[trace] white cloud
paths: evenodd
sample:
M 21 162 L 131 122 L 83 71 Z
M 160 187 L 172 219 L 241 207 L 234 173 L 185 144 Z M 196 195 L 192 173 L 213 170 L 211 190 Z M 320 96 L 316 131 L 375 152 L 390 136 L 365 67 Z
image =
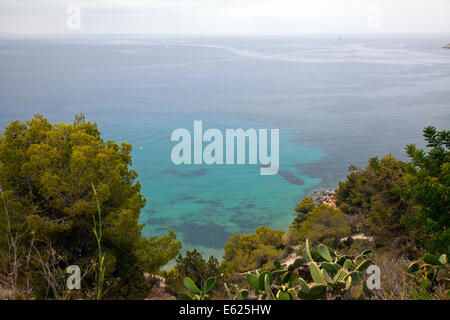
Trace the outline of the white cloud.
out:
M 0 0 L 0 32 L 35 33 L 61 33 L 68 32 L 65 27 L 66 9 L 69 5 L 78 4 L 82 9 L 82 28 L 79 32 L 90 33 L 218 33 L 224 34 L 249 33 L 354 33 L 377 32 L 450 32 L 450 20 L 447 16 L 450 11 L 450 0 L 397 0 L 393 1 L 363 0 L 188 0 Z

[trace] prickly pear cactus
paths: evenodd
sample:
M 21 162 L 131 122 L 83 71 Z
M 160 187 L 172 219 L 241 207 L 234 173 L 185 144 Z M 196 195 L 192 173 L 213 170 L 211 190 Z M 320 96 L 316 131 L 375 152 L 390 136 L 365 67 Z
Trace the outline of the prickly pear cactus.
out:
M 274 261 L 274 270 L 253 274 L 247 274 L 246 278 L 248 283 L 254 290 L 255 295 L 257 296 L 263 293 L 267 299 L 287 300 L 302 299 L 308 300 L 323 299 L 339 295 L 342 295 L 351 290 L 353 298 L 358 298 L 362 292 L 362 288 L 363 272 L 374 262 L 366 257 L 371 254 L 371 250 L 367 250 L 355 257 L 347 256 L 343 256 L 336 252 L 331 253 L 328 247 L 322 244 L 317 247 L 317 251 L 321 258 L 321 262 L 314 260 L 310 249 L 308 240 L 306 240 L 303 258 L 297 259 L 292 265 L 284 266 L 278 261 Z M 298 268 L 306 268 L 309 272 L 309 278 L 313 280 L 309 283 L 298 274 Z M 274 286 L 277 291 L 275 295 L 273 291 Z M 281 285 L 272 285 L 277 282 Z

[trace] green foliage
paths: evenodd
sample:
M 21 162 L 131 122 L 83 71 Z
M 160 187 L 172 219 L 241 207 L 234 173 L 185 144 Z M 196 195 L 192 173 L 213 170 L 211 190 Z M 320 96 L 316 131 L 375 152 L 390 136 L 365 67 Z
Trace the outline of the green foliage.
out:
M 301 202 L 296 206 L 297 215 L 286 233 L 285 238 L 286 243 L 293 245 L 303 241 L 307 238 L 314 240 L 327 242 L 331 241 L 337 242 L 339 239 L 348 235 L 350 231 L 350 227 L 346 220 L 345 216 L 341 211 L 324 204 L 317 206 L 314 203 L 311 198 L 303 198 Z
M 293 264 L 284 268 L 278 261 L 274 262 L 275 270 L 252 273 L 246 274 L 246 279 L 248 283 L 254 290 L 255 297 L 263 294 L 266 299 L 273 300 L 291 300 L 298 299 L 309 300 L 322 299 L 326 298 L 328 293 L 331 297 L 342 296 L 353 287 L 362 287 L 363 273 L 374 261 L 366 259 L 370 252 L 366 251 L 355 257 L 343 256 L 334 251 L 332 255 L 326 246 L 320 244 L 318 251 L 325 261 L 320 263 L 313 260 L 309 246 L 309 241 L 306 239 L 305 248 L 305 258 L 296 260 Z M 275 282 L 279 282 L 281 286 L 275 286 L 276 294 L 273 291 Z M 299 276 L 303 271 L 305 278 Z M 306 277 L 312 281 L 308 284 Z M 305 274 L 305 270 L 309 270 Z
M 316 241 L 338 243 L 341 238 L 349 235 L 351 230 L 344 213 L 327 205 L 323 204 L 312 209 L 307 213 L 305 221 L 301 223 L 298 232 L 300 239 L 305 239 L 307 238 Z
M 225 290 L 229 299 L 232 300 L 247 300 L 248 296 L 249 293 L 247 289 L 239 289 L 239 288 L 236 284 L 234 287 L 234 294 L 232 293 L 230 289 L 226 283 L 224 283 Z
M 294 292 L 283 285 L 276 295 L 274 295 L 272 289 L 272 285 L 274 280 L 279 274 L 287 272 L 287 270 L 275 270 L 271 272 L 269 271 L 264 271 L 260 273 L 256 270 L 256 275 L 248 273 L 246 277 L 248 283 L 250 287 L 254 289 L 254 295 L 258 296 L 263 293 L 266 295 L 267 299 L 272 300 L 293 300 L 294 296 L 293 295 Z M 277 267 L 281 267 L 281 265 L 278 261 L 273 264 Z
M 445 282 L 449 280 L 443 279 L 439 279 L 438 275 L 442 271 L 448 266 L 447 254 L 442 254 L 438 257 L 429 253 L 425 253 L 423 257 L 424 264 L 419 262 L 420 261 L 415 261 L 409 265 L 407 270 L 407 274 L 411 276 L 414 282 L 415 290 L 410 298 L 417 299 L 427 299 L 431 298 L 435 288 L 441 282 Z
M 450 203 L 449 199 L 450 181 L 450 153 L 449 149 L 450 139 L 450 131 L 437 131 L 435 127 L 426 127 L 423 132 L 427 143 L 427 147 L 432 148 L 427 152 L 418 148 L 413 144 L 406 146 L 406 152 L 411 160 L 407 170 L 406 183 L 400 192 L 416 204 L 420 206 L 419 210 L 409 212 L 402 217 L 402 222 L 410 227 L 426 248 L 434 252 L 440 252 L 449 250 L 450 246 Z
M 431 150 L 427 153 L 412 145 L 407 147 L 407 152 L 412 161 L 407 163 L 398 160 L 390 155 L 381 159 L 371 158 L 365 170 L 352 167 L 346 181 L 341 183 L 336 193 L 336 203 L 339 209 L 324 205 L 316 206 L 310 198 L 304 198 L 295 209 L 297 214 L 291 226 L 284 236 L 281 232 L 261 227 L 253 235 L 234 235 L 226 245 L 223 266 L 228 273 L 255 270 L 246 274 L 246 281 L 250 290 L 224 286 L 230 299 L 240 300 L 252 295 L 259 299 L 293 300 L 298 299 L 339 299 L 345 297 L 361 298 L 364 288 L 364 273 L 374 262 L 368 258 L 373 250 L 365 250 L 357 255 L 340 254 L 330 248 L 349 248 L 351 252 L 359 252 L 367 246 L 355 241 L 350 249 L 353 240 L 349 237 L 343 243 L 339 240 L 355 232 L 375 236 L 376 246 L 385 246 L 388 251 L 394 248 L 411 256 L 417 254 L 417 238 L 433 254 L 439 249 L 449 250 L 449 235 L 448 230 L 449 214 L 448 192 L 450 183 L 448 146 L 450 135 L 448 131 L 438 131 L 432 127 L 424 129 L 424 135 Z M 447 277 L 440 280 L 438 276 L 447 267 L 447 257 L 444 253 L 440 257 L 427 253 L 423 257 L 424 264 L 414 261 L 407 270 L 413 280 L 411 299 L 426 299 L 443 296 L 441 281 L 448 281 Z M 293 246 L 306 239 L 304 247 L 296 250 L 304 255 L 291 265 L 281 264 L 276 258 L 284 257 L 282 236 L 286 243 Z M 316 249 L 310 249 L 309 239 L 323 242 L 329 245 L 319 244 Z M 411 282 L 399 285 L 410 288 Z M 371 293 L 375 297 L 379 293 Z M 405 296 L 404 290 L 400 297 Z
M 180 241 L 176 241 L 177 237 L 175 233 L 171 230 L 169 230 L 167 235 L 161 236 L 160 237 L 154 236 L 147 238 L 146 241 L 139 241 L 136 247 L 136 253 L 139 260 L 139 264 L 142 266 L 143 270 L 149 273 L 157 273 L 162 266 L 163 266 L 178 255 L 182 245 Z
M 247 235 L 235 234 L 231 237 L 230 241 L 226 242 L 222 266 L 226 272 L 230 273 L 235 272 L 242 272 L 263 267 L 270 264 L 281 255 L 284 247 L 283 240 L 283 231 L 275 230 L 262 226 L 257 228 L 255 233 Z
M 418 261 L 411 263 L 408 267 L 407 273 L 412 276 L 416 278 L 420 277 L 428 279 L 430 282 L 430 288 L 436 284 L 438 280 L 438 273 L 446 267 L 448 262 L 446 254 L 442 254 L 438 257 L 429 253 L 425 253 L 423 257 L 424 264 L 420 264 Z
M 131 298 L 143 297 L 146 293 L 143 272 L 158 273 L 163 265 L 178 255 L 181 246 L 172 230 L 166 236 L 145 238 L 142 234 L 143 225 L 138 223 L 140 212 L 145 204 L 135 170 L 131 170 L 131 144 L 103 141 L 95 123 L 86 122 L 83 115 L 77 116 L 72 124 L 51 124 L 43 117 L 38 115 L 26 122 L 13 121 L 0 137 L 0 188 L 3 204 L 0 208 L 0 274 L 10 276 L 15 285 L 32 287 L 36 298 L 70 298 L 64 287 L 64 268 L 75 263 L 87 271 L 82 284 L 88 298 L 102 297 Z M 372 250 L 367 250 L 356 256 L 340 254 L 329 247 L 339 247 L 340 239 L 356 231 L 375 236 L 376 244 L 404 249 L 404 244 L 419 243 L 430 253 L 423 254 L 423 262 L 413 262 L 408 268 L 415 290 L 410 297 L 416 299 L 432 298 L 442 281 L 439 277 L 447 266 L 447 254 L 436 256 L 437 252 L 447 252 L 450 248 L 450 211 L 449 198 L 450 170 L 449 157 L 450 131 L 438 131 L 433 127 L 426 127 L 423 132 L 429 151 L 424 151 L 411 144 L 405 148 L 411 163 L 399 161 L 390 155 L 381 159 L 371 158 L 365 170 L 352 167 L 346 181 L 340 183 L 336 193 L 337 210 L 324 204 L 317 207 L 310 198 L 304 198 L 295 209 L 297 214 L 287 233 L 261 226 L 252 234 L 236 234 L 226 243 L 222 266 L 212 255 L 207 261 L 195 250 L 177 258 L 173 271 L 162 273 L 166 276 L 169 291 L 178 292 L 186 287 L 190 293 L 178 293 L 181 299 L 205 300 L 218 292 L 213 290 L 222 282 L 229 299 L 244 300 L 251 294 L 259 298 L 279 300 L 340 298 L 352 292 L 355 299 L 362 293 L 364 272 L 374 262 L 368 258 Z M 278 259 L 286 256 L 285 242 L 295 245 L 304 240 L 303 256 L 290 265 L 281 264 Z M 227 274 L 255 270 L 246 274 L 247 288 L 241 289 L 236 284 L 229 287 L 220 276 L 223 270 Z M 57 273 L 53 284 L 42 278 L 43 270 Z M 309 240 L 325 243 L 311 249 Z
M 98 199 L 96 190 L 94 186 L 92 185 L 93 190 L 96 200 L 99 220 L 98 229 L 95 217 L 93 215 L 93 222 L 94 224 L 93 231 L 97 241 L 98 249 L 98 261 L 97 259 L 98 267 L 96 275 L 98 279 L 97 296 L 97 300 L 101 299 L 103 293 L 103 289 L 104 279 L 106 269 L 104 263 L 105 256 L 102 253 L 101 241 L 102 237 L 102 218 L 100 205 Z
M 389 245 L 395 247 L 409 247 L 414 250 L 416 240 L 419 240 L 424 248 L 434 252 L 440 252 L 449 250 L 450 244 L 450 204 L 449 200 L 450 172 L 450 156 L 449 149 L 450 131 L 437 131 L 435 127 L 426 127 L 423 132 L 429 150 L 418 149 L 414 144 L 406 146 L 406 152 L 411 161 L 407 163 L 397 160 L 390 155 L 380 160 L 376 158 L 370 159 L 369 164 L 364 170 L 357 169 L 353 167 L 345 182 L 340 183 L 336 194 L 337 204 L 346 214 L 358 215 L 362 218 L 367 219 L 361 231 L 375 236 L 377 245 Z
M 113 296 L 128 298 L 145 296 L 143 271 L 155 271 L 178 254 L 181 244 L 175 241 L 175 235 L 171 232 L 168 237 L 146 239 L 142 234 L 143 225 L 138 223 L 140 211 L 145 206 L 145 200 L 140 192 L 141 185 L 136 181 L 137 173 L 131 169 L 131 145 L 123 142 L 119 145 L 112 141 L 103 141 L 95 123 L 86 122 L 83 115 L 77 116 L 72 124 L 58 123 L 52 124 L 39 114 L 27 122 L 12 121 L 0 138 L 0 181 L 10 219 L 11 233 L 21 233 L 17 246 L 19 256 L 25 257 L 28 252 L 33 252 L 43 259 L 44 264 L 51 262 L 47 254 L 49 243 L 57 256 L 61 257 L 60 268 L 73 264 L 79 265 L 82 270 L 89 270 L 99 254 L 98 242 L 92 231 L 92 220 L 101 206 L 101 222 L 96 223 L 96 230 L 102 229 L 101 242 L 102 257 L 105 267 L 105 283 L 115 283 L 114 287 L 107 293 Z M 48 284 L 43 284 L 39 274 L 42 263 L 33 263 L 36 259 L 31 260 L 18 276 L 24 285 L 29 279 L 37 292 L 44 292 L 43 298 L 53 293 L 37 289 Z M 97 285 L 93 273 L 88 273 L 83 280 L 83 288 L 93 288 Z M 7 259 L 5 237 L 0 237 L 0 259 Z M 0 233 L 6 232 L 5 209 L 0 210 Z M 91 186 L 95 186 L 97 198 Z M 12 271 L 4 270 L 6 274 Z
M 258 295 L 266 290 L 266 275 L 268 278 L 268 282 L 272 283 L 273 279 L 273 275 L 272 273 L 268 271 L 264 271 L 260 273 L 256 270 L 256 275 L 252 274 L 247 274 L 246 279 L 248 283 L 255 291 L 255 295 L 258 296 Z
M 326 246 L 319 244 L 318 251 L 324 261 L 319 264 L 312 260 L 311 254 L 308 255 L 310 260 L 309 264 L 310 274 L 314 284 L 308 285 L 304 279 L 299 278 L 300 288 L 298 296 L 303 299 L 316 299 L 323 298 L 328 291 L 332 296 L 341 295 L 350 290 L 352 286 L 362 286 L 363 272 L 374 262 L 365 258 L 370 252 L 366 251 L 355 257 L 343 256 L 335 251 L 333 257 Z M 310 252 L 308 243 L 306 243 L 306 252 Z
M 176 260 L 176 267 L 182 275 L 189 275 L 197 284 L 201 284 L 207 279 L 211 277 L 217 277 L 220 273 L 220 269 L 218 260 L 212 255 L 206 262 L 198 251 L 194 249 L 194 251 L 187 251 L 184 258 L 180 255 Z
M 352 171 L 347 177 L 346 182 L 340 182 L 336 194 L 336 203 L 343 212 L 350 215 L 358 217 L 356 224 L 352 226 L 358 233 L 362 232 L 366 234 L 374 236 L 376 243 L 380 246 L 385 245 L 397 247 L 408 243 L 408 233 L 405 227 L 401 222 L 401 216 L 407 212 L 414 211 L 414 204 L 399 193 L 399 188 L 404 185 L 404 181 L 405 171 L 407 164 L 389 155 L 380 160 L 377 158 L 371 158 L 367 167 L 363 170 L 352 167 Z
M 215 285 L 217 280 L 216 278 L 212 277 L 208 278 L 202 286 L 200 290 L 193 280 L 186 276 L 183 280 L 185 286 L 194 296 L 192 297 L 187 294 L 183 292 L 179 293 L 179 298 L 183 300 L 205 300 L 209 299 L 207 293 L 211 291 Z
M 331 262 L 332 262 L 332 258 L 327 248 L 327 247 L 322 244 L 321 243 L 318 247 L 318 251 L 319 253 L 326 261 Z
M 303 198 L 301 202 L 299 203 L 295 209 L 297 213 L 297 215 L 294 219 L 290 228 L 295 230 L 300 228 L 301 223 L 306 220 L 306 214 L 316 207 L 312 199 L 310 198 Z
M 273 279 L 270 275 L 271 274 L 265 274 L 264 277 L 264 290 L 266 295 L 269 300 L 274 300 L 276 299 L 274 295 L 273 294 L 271 286 Z
M 184 285 L 183 283 L 183 279 L 188 276 L 197 286 L 201 286 L 207 279 L 213 277 L 217 279 L 218 283 L 220 283 L 219 277 L 221 273 L 219 262 L 216 258 L 212 256 L 206 261 L 199 252 L 195 249 L 192 251 L 187 251 L 185 257 L 179 255 L 176 260 L 176 264 L 173 269 L 174 270 L 163 272 L 163 276 L 166 278 L 167 290 L 171 293 L 175 294 L 182 290 Z

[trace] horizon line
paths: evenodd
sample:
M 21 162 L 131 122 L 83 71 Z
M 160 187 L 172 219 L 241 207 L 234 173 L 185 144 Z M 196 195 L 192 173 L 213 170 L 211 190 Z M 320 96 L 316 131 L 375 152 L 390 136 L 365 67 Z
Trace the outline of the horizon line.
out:
M 0 32 L 0 35 L 23 36 L 91 36 L 114 35 L 119 35 L 124 36 L 129 35 L 152 36 L 290 36 L 319 35 L 341 36 L 350 35 L 362 35 L 366 36 L 381 35 L 421 35 L 446 34 L 450 35 L 450 31 L 420 32 L 341 32 L 325 32 L 283 33 L 173 33 L 175 32 L 165 33 L 137 32 L 124 33 L 90 32 L 74 32 L 52 33 L 28 33 L 6 32 Z

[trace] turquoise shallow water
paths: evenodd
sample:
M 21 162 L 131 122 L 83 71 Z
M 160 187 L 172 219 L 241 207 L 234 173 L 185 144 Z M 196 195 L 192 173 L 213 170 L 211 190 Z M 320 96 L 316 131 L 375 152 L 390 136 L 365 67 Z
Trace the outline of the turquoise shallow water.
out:
M 104 125 L 104 132 L 114 131 L 121 134 L 113 139 L 130 141 L 134 146 L 133 157 L 133 166 L 138 171 L 143 193 L 146 197 L 148 202 L 141 215 L 141 222 L 147 223 L 144 231 L 145 235 L 165 234 L 169 228 L 174 230 L 183 242 L 185 250 L 196 248 L 206 254 L 213 254 L 220 257 L 225 243 L 233 233 L 251 233 L 260 225 L 283 229 L 289 225 L 294 215 L 293 207 L 305 194 L 319 185 L 322 178 L 309 176 L 296 166 L 326 157 L 326 153 L 323 149 L 309 145 L 299 145 L 296 141 L 301 133 L 291 129 L 280 129 L 280 174 L 271 176 L 261 176 L 259 165 L 176 165 L 171 162 L 170 157 L 171 150 L 177 143 L 170 141 L 171 131 L 177 128 L 185 128 L 193 134 L 194 120 L 202 119 L 204 131 L 210 128 L 217 128 L 224 133 L 226 128 L 271 128 L 266 121 L 252 121 L 239 119 L 220 113 L 183 111 L 154 113 L 139 110 L 139 121 L 134 120 L 137 114 L 128 117 L 124 115 L 120 122 Z
M 233 233 L 251 233 L 260 225 L 286 230 L 295 215 L 293 208 L 306 195 L 318 188 L 334 187 L 346 175 L 348 165 L 365 166 L 369 157 L 391 153 L 404 160 L 403 145 L 414 142 L 421 144 L 421 129 L 431 123 L 442 129 L 450 126 L 450 51 L 440 47 L 448 42 L 449 34 L 412 36 L 348 36 L 340 40 L 335 36 L 262 37 L 176 38 L 134 36 L 62 37 L 25 38 L 6 36 L 0 37 L 0 124 L 3 128 L 9 121 L 30 119 L 35 113 L 42 113 L 52 121 L 71 121 L 75 113 L 84 112 L 89 120 L 97 122 L 105 140 L 126 141 L 133 144 L 133 168 L 137 170 L 147 204 L 141 214 L 141 222 L 146 223 L 144 233 L 149 236 L 164 234 L 172 228 L 183 242 L 183 251 L 196 248 L 206 255 L 212 254 L 221 257 L 225 243 Z M 183 127 L 192 133 L 194 120 L 202 120 L 204 129 L 280 128 L 280 173 L 274 176 L 260 176 L 259 165 L 209 166 L 205 165 L 175 166 L 170 159 L 170 152 L 175 143 L 170 141 L 171 131 Z

